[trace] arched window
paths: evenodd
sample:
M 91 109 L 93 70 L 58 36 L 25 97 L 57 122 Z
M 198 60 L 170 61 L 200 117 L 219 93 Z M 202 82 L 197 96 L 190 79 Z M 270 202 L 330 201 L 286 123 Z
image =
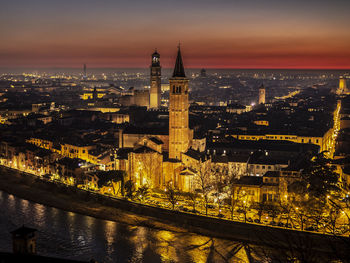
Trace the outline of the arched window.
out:
M 175 86 L 173 86 L 173 93 L 175 93 Z

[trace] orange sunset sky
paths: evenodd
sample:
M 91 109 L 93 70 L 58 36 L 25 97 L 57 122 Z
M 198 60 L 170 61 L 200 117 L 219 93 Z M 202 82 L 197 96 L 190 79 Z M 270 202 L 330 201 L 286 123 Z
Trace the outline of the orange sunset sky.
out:
M 338 0 L 281 1 L 271 0 L 230 1 L 226 0 L 178 1 L 164 0 L 136 1 L 88 0 L 62 1 L 24 0 L 12 1 L 4 0 L 0 10 L 0 67 L 12 68 L 21 67 L 80 67 L 84 63 L 92 67 L 141 68 L 149 66 L 151 54 L 156 47 L 161 55 L 162 67 L 171 67 L 176 53 L 176 45 L 181 42 L 186 67 L 191 68 L 324 68 L 333 69 L 350 68 L 350 20 L 349 15 L 350 1 Z

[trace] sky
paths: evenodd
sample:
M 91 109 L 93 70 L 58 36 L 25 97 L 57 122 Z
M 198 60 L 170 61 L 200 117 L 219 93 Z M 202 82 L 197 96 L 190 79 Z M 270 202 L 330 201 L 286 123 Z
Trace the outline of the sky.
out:
M 149 66 L 151 55 L 156 47 L 161 56 L 161 65 L 166 68 L 174 66 L 177 46 L 180 41 L 185 67 L 190 68 L 287 68 L 350 69 L 350 0 L 156 0 L 0 0 L 0 67 L 12 68 L 21 67 L 35 68 L 52 67 L 81 67 L 85 62 L 89 67 L 116 68 L 144 68 Z

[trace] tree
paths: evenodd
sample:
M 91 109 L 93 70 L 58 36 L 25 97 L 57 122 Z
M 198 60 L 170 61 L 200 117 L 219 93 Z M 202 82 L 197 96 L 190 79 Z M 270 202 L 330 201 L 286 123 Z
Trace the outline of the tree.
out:
M 287 227 L 289 225 L 290 215 L 293 209 L 293 205 L 287 200 L 287 201 L 283 202 L 285 201 L 280 201 L 279 204 L 281 213 L 286 215 L 286 223 Z
M 326 222 L 326 228 L 329 232 L 333 234 L 337 234 L 337 222 L 340 216 L 340 209 L 337 207 L 332 207 L 327 217 Z
M 247 220 L 247 214 L 249 210 L 250 206 L 250 204 L 247 199 L 248 198 L 242 198 L 242 199 L 240 198 L 239 206 L 239 210 L 238 211 L 244 215 L 244 222 L 248 221 Z
M 302 172 L 301 176 L 305 185 L 306 191 L 309 196 L 320 198 L 326 200 L 327 196 L 331 195 L 340 191 L 340 188 L 338 186 L 339 174 L 335 172 L 335 167 L 330 164 L 331 160 L 326 158 L 324 152 L 317 155 L 310 161 L 308 166 Z
M 138 188 L 137 193 L 136 192 L 137 198 L 141 201 L 139 202 L 144 202 L 144 201 L 147 197 L 149 193 L 149 189 L 148 186 L 144 185 L 144 186 Z
M 133 198 L 135 191 L 135 185 L 133 181 L 132 180 L 128 180 L 124 185 L 124 189 L 125 197 L 130 199 L 134 199 Z
M 266 209 L 266 202 L 264 199 L 263 201 L 255 203 L 254 206 L 255 210 L 257 210 L 257 213 L 259 222 L 261 222 L 261 219 L 263 214 Z
M 197 193 L 194 191 L 192 192 L 185 193 L 185 197 L 187 197 L 192 203 L 192 212 L 196 213 L 196 202 L 198 197 L 198 193 Z
M 157 152 L 145 146 L 136 149 L 137 153 L 133 153 L 134 159 L 132 167 L 132 173 L 135 174 L 135 182 L 140 186 L 147 185 L 148 187 L 155 188 L 159 187 L 161 182 L 159 181 L 162 168 L 161 164 L 162 156 Z
M 179 196 L 179 194 L 174 187 L 173 187 L 170 183 L 165 191 L 165 194 L 167 199 L 170 203 L 172 206 L 173 211 L 175 209 L 175 205 L 177 204 Z
M 225 189 L 228 183 L 229 178 L 228 177 L 228 171 L 227 166 L 215 164 L 212 164 L 210 169 L 211 173 L 213 189 L 214 191 L 213 196 L 215 197 L 215 201 L 218 205 L 218 212 L 220 215 L 221 211 L 221 207 L 226 195 L 227 195 L 227 190 Z
M 350 230 L 350 213 L 349 215 L 350 208 L 350 204 L 348 200 L 345 205 L 345 208 L 347 209 L 342 210 L 342 214 L 346 217 L 347 221 L 347 226 L 345 231 L 343 232 L 349 232 Z M 350 247 L 350 244 L 349 245 Z
M 211 172 L 210 167 L 207 163 L 200 163 L 197 167 L 196 172 L 197 170 L 197 173 L 195 177 L 195 182 L 197 186 L 198 187 L 204 202 L 205 210 L 206 215 L 208 215 L 209 194 L 212 188 L 210 173 Z
M 242 188 L 240 185 L 236 191 L 235 186 L 235 184 L 238 177 L 239 179 L 239 172 L 237 167 L 235 167 L 235 169 L 230 172 L 227 168 L 225 171 L 225 180 L 224 182 L 225 186 L 223 187 L 223 191 L 226 195 L 226 197 L 229 201 L 230 202 L 229 207 L 231 220 L 233 220 L 234 212 L 238 202 L 238 197 Z
M 326 206 L 323 202 L 323 201 L 316 198 L 310 200 L 308 200 L 306 204 L 308 212 L 308 217 L 310 222 L 311 221 L 312 222 L 315 227 L 316 225 L 316 230 L 318 230 L 321 224 L 321 223 L 324 219 L 323 213 L 325 212 L 325 206 Z
M 113 195 L 115 196 L 120 192 L 123 196 L 124 183 L 124 179 L 126 175 L 125 171 L 119 170 L 113 171 L 115 170 L 111 171 L 100 171 L 97 173 L 98 179 L 99 177 L 98 183 L 98 187 L 100 188 L 104 186 L 111 187 L 113 190 Z M 117 182 L 121 182 L 121 186 L 117 191 L 116 187 L 116 183 L 119 183 Z
M 230 202 L 230 208 L 231 220 L 233 220 L 234 212 L 235 209 L 238 203 L 240 194 L 242 187 L 240 186 L 235 192 L 235 188 L 233 187 L 233 183 L 232 185 L 231 183 L 229 192 Z
M 276 205 L 272 203 L 268 203 L 270 204 L 266 204 L 266 208 L 265 208 L 269 215 L 272 219 L 272 221 L 275 221 L 275 219 L 280 213 L 280 211 L 279 206 Z
M 301 203 L 300 202 L 300 206 L 295 206 L 294 209 L 294 213 L 297 219 L 297 223 L 300 225 L 300 229 L 303 230 L 304 230 L 304 227 L 307 220 L 307 212 L 308 212 L 305 204 Z

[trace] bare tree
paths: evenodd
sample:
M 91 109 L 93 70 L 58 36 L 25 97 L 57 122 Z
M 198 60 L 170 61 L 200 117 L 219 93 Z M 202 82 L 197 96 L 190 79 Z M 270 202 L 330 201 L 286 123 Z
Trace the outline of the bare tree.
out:
M 244 222 L 248 221 L 247 220 L 247 214 L 249 210 L 251 205 L 248 200 L 247 195 L 245 192 L 241 192 L 243 193 L 237 198 L 239 198 L 238 205 L 238 212 L 244 215 Z
M 257 211 L 258 219 L 260 223 L 261 221 L 261 219 L 263 214 L 266 210 L 266 203 L 263 199 L 263 201 L 255 203 L 254 206 L 254 207 Z
M 314 230 L 318 230 L 320 228 L 321 224 L 321 223 L 324 219 L 324 217 L 323 215 L 325 211 L 325 206 L 321 200 L 314 198 L 316 199 L 309 200 L 308 205 L 308 209 L 309 213 L 308 218 L 310 222 L 314 225 L 316 229 Z
M 186 193 L 185 192 L 185 197 L 186 197 L 191 201 L 192 205 L 192 212 L 196 213 L 196 202 L 198 197 L 198 193 L 194 191 Z
M 211 171 L 210 167 L 211 166 L 206 163 L 199 163 L 199 164 L 196 169 L 197 173 L 195 177 L 195 183 L 199 190 L 203 199 L 205 210 L 206 215 L 208 215 L 209 194 L 212 188 L 211 177 L 210 179 Z
M 287 215 L 286 216 L 286 226 L 290 225 L 289 224 L 289 222 L 291 218 L 290 215 L 291 217 L 291 213 L 293 210 L 293 206 L 290 202 L 286 201 L 280 201 L 279 203 L 281 214 Z M 281 222 L 281 217 L 280 220 Z
M 272 218 L 272 221 L 275 221 L 275 219 L 280 213 L 279 205 L 278 207 L 277 205 L 273 203 L 268 203 L 270 204 L 266 204 L 266 210 L 271 218 Z
M 294 207 L 294 213 L 297 219 L 297 223 L 299 223 L 301 231 L 302 230 L 304 230 L 304 227 L 307 220 L 307 212 L 308 212 L 304 205 L 302 205 Z
M 229 208 L 230 212 L 230 216 L 231 220 L 233 220 L 234 212 L 239 200 L 239 196 L 242 188 L 240 185 L 236 190 L 235 185 L 235 183 L 238 177 L 239 172 L 236 168 L 235 170 L 230 172 L 228 169 L 225 172 L 225 178 L 224 182 L 225 186 L 223 189 L 224 193 L 225 193 L 226 197 L 230 202 Z
M 221 208 L 224 200 L 227 194 L 227 190 L 225 189 L 228 183 L 228 167 L 223 165 L 213 164 L 212 164 L 210 169 L 211 173 L 212 182 L 213 188 L 214 193 L 212 194 L 215 198 L 215 201 L 218 205 L 218 212 L 220 215 L 221 211 Z
M 230 187 L 230 191 L 231 191 L 229 195 L 230 197 L 230 208 L 231 220 L 233 220 L 234 212 L 235 209 L 238 204 L 240 192 L 242 188 L 241 185 L 235 192 L 235 187 L 234 189 L 232 185 Z
M 134 155 L 134 159 L 133 171 L 136 177 L 136 184 L 142 186 L 146 185 L 151 188 L 155 188 L 159 186 L 161 182 L 159 182 L 160 175 L 161 171 L 161 156 L 157 153 L 147 149 L 144 149 L 143 152 L 138 153 Z M 139 150 L 142 151 L 142 149 Z
M 333 234 L 337 234 L 337 222 L 340 216 L 340 209 L 337 207 L 332 207 L 327 217 L 326 222 L 326 228 L 329 232 Z
M 165 195 L 167 199 L 170 203 L 172 205 L 172 209 L 174 210 L 179 198 L 179 194 L 174 187 L 173 187 L 170 183 L 165 191 Z

